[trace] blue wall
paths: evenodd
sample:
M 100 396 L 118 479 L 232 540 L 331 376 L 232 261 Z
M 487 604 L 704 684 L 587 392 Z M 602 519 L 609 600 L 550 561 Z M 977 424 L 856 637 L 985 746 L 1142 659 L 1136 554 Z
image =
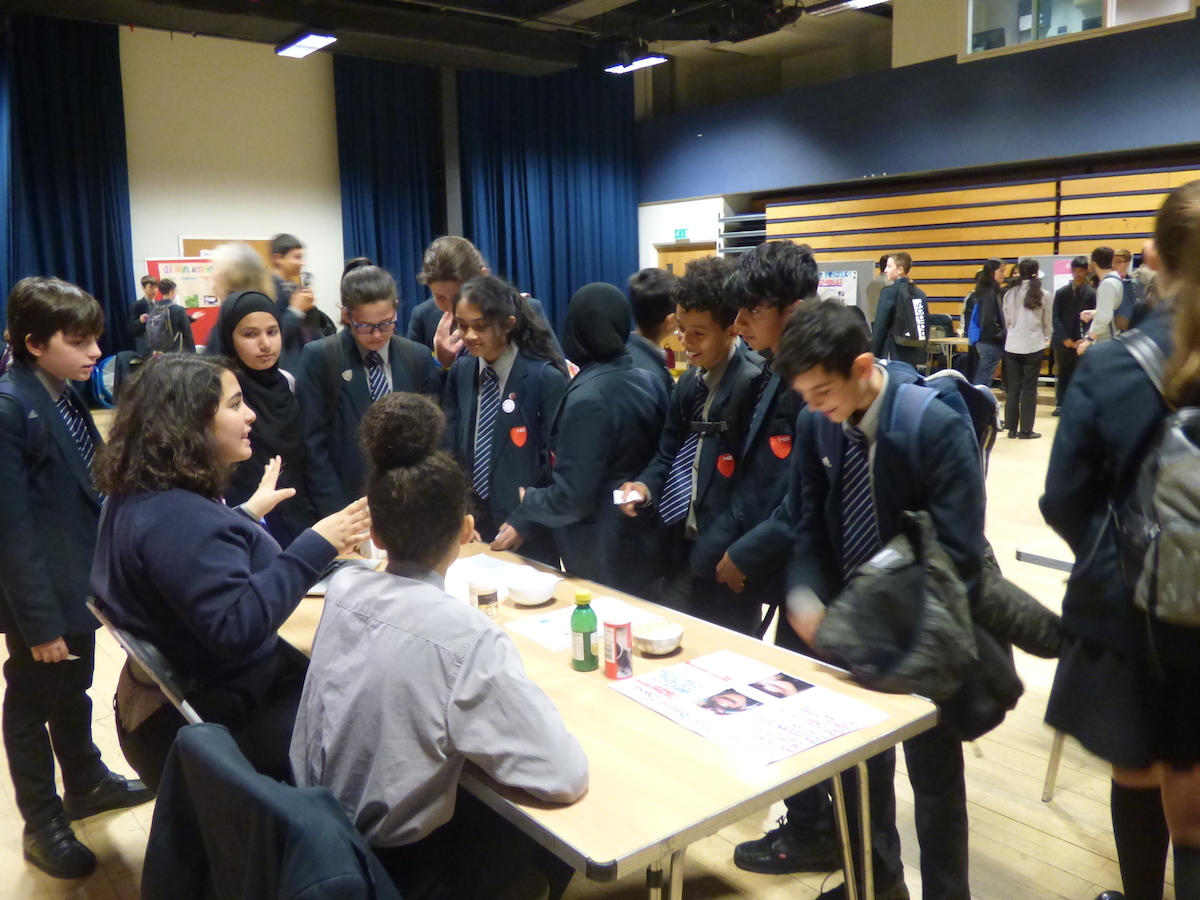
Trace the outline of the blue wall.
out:
M 874 176 L 922 173 L 1200 142 L 1200 21 L 1195 19 L 964 64 L 950 58 L 790 91 L 777 96 L 715 106 L 651 120 L 640 125 L 640 203 L 853 181 Z M 1108 114 L 1105 104 L 1122 102 Z

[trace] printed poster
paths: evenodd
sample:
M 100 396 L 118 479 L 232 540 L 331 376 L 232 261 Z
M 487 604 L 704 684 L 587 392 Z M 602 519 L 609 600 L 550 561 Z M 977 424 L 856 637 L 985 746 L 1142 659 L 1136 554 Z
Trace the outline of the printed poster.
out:
M 819 275 L 818 294 L 821 299 L 837 301 L 850 306 L 857 305 L 858 292 L 857 287 L 857 271 L 853 270 L 823 272 Z

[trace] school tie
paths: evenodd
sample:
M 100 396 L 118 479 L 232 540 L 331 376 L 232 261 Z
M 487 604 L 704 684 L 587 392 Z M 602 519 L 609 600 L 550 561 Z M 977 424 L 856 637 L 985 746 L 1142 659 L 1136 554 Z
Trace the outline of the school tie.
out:
M 700 433 L 690 432 L 680 447 L 672 463 L 659 506 L 660 514 L 665 524 L 672 525 L 682 520 L 686 515 L 691 501 L 693 468 L 700 438 Z M 690 419 L 697 422 L 703 421 L 705 404 L 708 394 L 708 385 L 702 376 L 697 378 Z
M 498 377 L 492 366 L 485 366 L 481 375 L 479 410 L 475 441 L 473 476 L 473 484 L 477 495 L 482 499 L 487 499 L 489 495 L 489 475 L 492 446 L 492 433 L 500 405 Z
M 369 388 L 373 402 L 378 400 L 388 393 L 387 379 L 384 372 L 382 356 L 376 351 L 369 351 L 364 359 L 368 372 Z
M 93 442 L 84 419 L 76 410 L 70 401 L 69 388 L 64 390 L 57 401 L 56 405 L 73 439 L 83 461 L 86 469 L 90 470 L 95 453 Z
M 864 435 L 859 428 L 844 428 L 847 440 L 842 463 L 842 548 L 843 574 L 847 579 L 857 567 L 875 553 L 879 545 L 870 480 L 869 461 L 869 452 Z

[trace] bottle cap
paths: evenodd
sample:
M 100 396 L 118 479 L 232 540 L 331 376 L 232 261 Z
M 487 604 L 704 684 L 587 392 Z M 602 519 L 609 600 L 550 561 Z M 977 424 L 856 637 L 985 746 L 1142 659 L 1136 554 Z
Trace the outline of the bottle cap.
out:
M 590 604 L 592 598 L 590 590 L 584 589 L 577 589 L 575 593 L 575 605 L 585 605 Z

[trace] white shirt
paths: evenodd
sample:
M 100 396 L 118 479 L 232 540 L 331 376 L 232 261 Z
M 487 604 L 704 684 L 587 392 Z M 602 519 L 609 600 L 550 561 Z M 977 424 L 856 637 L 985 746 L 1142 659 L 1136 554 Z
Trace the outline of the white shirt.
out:
M 466 760 L 473 761 L 499 783 L 523 789 L 542 801 L 574 802 L 588 786 L 588 761 L 577 740 L 568 733 L 554 704 L 525 674 L 519 653 L 509 636 L 477 610 L 446 594 L 440 575 L 409 563 L 391 562 L 386 572 L 347 567 L 336 574 L 329 586 L 292 737 L 290 756 L 297 785 L 328 787 L 371 846 L 390 847 L 416 842 L 452 818 L 458 777 Z
M 1025 307 L 1025 300 L 1029 291 L 1029 281 L 1025 280 L 1005 293 L 1003 300 L 1003 308 L 1007 330 L 1004 348 L 1006 352 L 1017 354 L 1029 354 L 1041 352 L 1048 346 L 1053 329 L 1052 316 L 1053 296 L 1043 287 L 1042 305 L 1033 311 Z
M 503 353 L 492 363 L 487 363 L 483 358 L 477 358 L 478 366 L 479 382 L 481 386 L 483 372 L 489 367 L 493 369 L 497 376 L 498 393 L 503 403 L 505 396 L 504 391 L 516 357 L 519 351 L 518 345 L 510 343 Z M 475 433 L 477 434 L 482 392 L 477 390 L 475 420 Z

